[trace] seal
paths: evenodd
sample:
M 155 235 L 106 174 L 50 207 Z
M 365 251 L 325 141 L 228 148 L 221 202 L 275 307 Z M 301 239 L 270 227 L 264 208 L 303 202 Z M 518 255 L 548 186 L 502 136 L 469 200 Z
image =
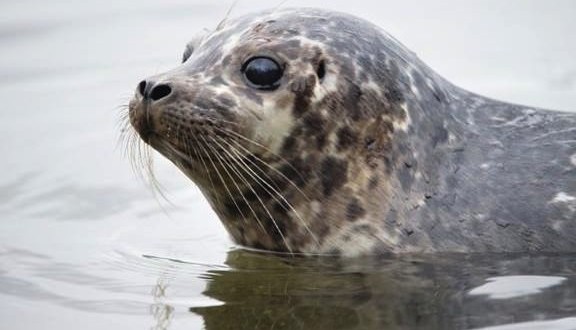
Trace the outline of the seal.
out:
M 463 90 L 442 78 L 386 32 L 362 19 L 331 11 L 298 8 L 276 10 L 247 15 L 221 23 L 215 30 L 197 37 L 187 46 L 181 66 L 140 82 L 128 108 L 130 122 L 142 140 L 173 162 L 199 187 L 235 242 L 248 247 L 295 254 L 327 254 L 347 256 L 413 252 L 501 252 L 576 251 L 576 114 L 543 110 L 500 102 Z

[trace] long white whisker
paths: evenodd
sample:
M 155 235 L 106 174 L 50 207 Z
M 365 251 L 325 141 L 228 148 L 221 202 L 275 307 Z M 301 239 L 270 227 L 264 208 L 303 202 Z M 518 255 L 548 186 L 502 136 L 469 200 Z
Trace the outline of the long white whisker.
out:
M 281 156 L 275 153 L 271 150 L 265 146 L 242 135 L 238 133 L 228 129 L 215 127 L 215 128 L 226 134 L 231 134 L 235 136 L 236 137 L 240 138 L 249 143 L 263 149 L 264 151 L 268 152 L 279 159 L 280 161 L 288 166 L 302 179 L 303 179 L 303 177 L 301 173 L 287 160 Z M 235 143 L 239 144 L 238 142 Z
M 208 152 L 205 147 L 206 143 L 204 139 L 204 145 L 197 143 L 208 159 L 212 165 L 212 166 L 223 185 L 229 197 L 232 201 L 245 222 L 247 221 L 247 217 L 245 216 L 233 197 L 232 194 L 220 172 L 217 167 L 214 163 Z M 198 139 L 195 138 L 195 139 L 198 143 Z
M 229 163 L 230 168 L 234 170 L 237 175 L 242 179 L 258 200 L 260 204 L 263 208 L 272 222 L 275 228 L 281 237 L 286 247 L 290 253 L 293 253 L 292 249 L 285 236 L 279 227 L 274 217 L 268 209 L 263 201 L 243 175 L 230 164 Z M 211 140 L 215 143 L 228 155 L 228 159 L 232 160 L 238 164 L 236 159 L 228 153 L 228 151 L 219 144 L 215 139 L 211 137 Z M 216 154 L 216 151 L 213 147 L 213 150 Z M 245 202 L 250 205 L 247 201 Z
M 230 158 L 237 162 L 240 168 L 242 169 L 263 188 L 264 188 L 267 193 L 271 195 L 274 200 L 283 208 L 287 211 L 293 211 L 296 217 L 318 246 L 320 245 L 319 241 L 315 234 L 311 230 L 307 224 L 294 207 L 280 192 L 251 168 L 248 164 L 244 162 L 244 158 L 250 161 L 248 157 L 242 154 L 233 146 L 229 142 L 222 138 L 218 138 L 223 142 L 227 144 L 231 151 L 236 154 L 236 156 L 230 155 Z M 267 176 L 269 181 L 271 179 L 264 171 L 263 174 Z M 223 146 L 219 144 L 222 149 L 227 152 Z M 284 203 L 289 206 L 287 208 Z M 281 199 L 279 200 L 276 196 L 277 196 Z M 216 140 L 215 143 L 219 143 Z
M 214 192 L 214 197 L 215 197 L 218 204 L 222 204 L 220 200 L 219 195 L 216 191 L 216 187 L 214 183 L 214 181 L 204 158 L 200 154 L 200 153 L 196 147 L 191 143 L 188 140 L 184 142 L 186 150 L 190 155 L 192 149 L 194 153 L 196 157 L 196 158 L 200 160 L 205 171 L 208 177 L 210 183 Z M 194 144 L 198 144 L 198 140 L 194 138 L 194 139 L 196 143 Z
M 224 164 L 225 160 L 217 151 L 213 146 L 212 146 L 202 137 L 206 146 L 210 148 L 215 156 L 216 156 L 218 161 L 234 185 L 241 196 L 245 203 L 248 207 L 255 218 L 258 224 L 263 231 L 263 232 L 267 232 L 264 226 L 258 217 L 257 213 L 255 211 L 245 197 L 241 189 L 228 170 L 229 165 L 228 163 L 228 167 Z
M 279 175 L 284 179 L 300 193 L 306 200 L 310 202 L 311 200 L 304 191 L 302 191 L 300 187 L 296 184 L 283 173 L 260 158 L 255 155 L 250 151 L 235 140 L 232 140 L 236 146 L 240 148 L 247 154 L 251 155 L 259 162 L 264 165 L 275 173 Z M 248 157 L 245 156 L 245 159 L 251 163 L 256 167 L 258 167 L 258 165 L 254 163 L 254 161 Z

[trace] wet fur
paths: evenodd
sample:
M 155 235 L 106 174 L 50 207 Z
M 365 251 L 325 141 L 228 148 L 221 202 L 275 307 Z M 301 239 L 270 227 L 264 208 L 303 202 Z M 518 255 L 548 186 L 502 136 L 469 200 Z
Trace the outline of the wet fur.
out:
M 528 108 L 495 101 L 461 90 L 434 73 L 413 54 L 379 28 L 349 15 L 313 9 L 288 9 L 255 14 L 223 22 L 218 29 L 195 39 L 187 48 L 184 65 L 148 80 L 170 84 L 173 93 L 158 102 L 146 101 L 137 93 L 129 108 L 130 121 L 143 139 L 173 162 L 199 186 L 235 241 L 253 248 L 292 253 L 352 255 L 392 252 L 475 251 L 560 251 L 576 249 L 575 202 L 553 202 L 558 193 L 576 196 L 576 164 L 569 161 L 576 153 L 576 115 Z M 250 56 L 269 56 L 286 67 L 279 90 L 268 92 L 257 91 L 246 84 L 239 69 Z

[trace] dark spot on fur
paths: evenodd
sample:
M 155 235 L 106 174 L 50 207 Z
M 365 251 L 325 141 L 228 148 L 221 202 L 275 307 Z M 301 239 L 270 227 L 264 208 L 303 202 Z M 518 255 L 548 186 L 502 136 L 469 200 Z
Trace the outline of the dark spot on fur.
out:
M 414 174 L 411 168 L 405 166 L 398 170 L 398 179 L 400 182 L 403 190 L 405 191 L 409 191 L 414 181 Z
M 343 186 L 347 181 L 347 172 L 348 164 L 346 161 L 342 160 L 329 156 L 322 161 L 321 168 L 321 180 L 323 188 L 323 192 L 326 197 L 328 197 L 337 189 Z
M 225 83 L 225 82 L 221 77 L 221 76 L 216 75 L 218 76 L 214 76 L 210 81 L 210 84 L 213 85 L 224 85 Z
M 344 126 L 338 130 L 337 135 L 338 140 L 337 143 L 337 147 L 338 151 L 340 151 L 345 150 L 351 146 L 352 146 L 357 143 L 358 139 L 357 135 L 350 128 L 346 126 Z
M 388 88 L 385 93 L 386 98 L 389 102 L 394 104 L 399 103 L 404 101 L 404 98 L 401 92 L 397 89 L 393 87 L 388 87 Z
M 324 131 L 325 125 L 325 121 L 319 113 L 313 112 L 305 116 L 303 120 L 304 125 L 307 130 L 312 134 L 322 134 Z
M 395 209 L 390 209 L 387 216 L 386 221 L 389 225 L 395 226 L 397 224 L 398 218 L 398 211 Z
M 322 151 L 325 146 L 327 141 L 326 139 L 326 135 L 322 134 L 316 136 L 316 146 L 318 150 Z
M 340 248 L 334 248 L 330 249 L 327 253 L 328 255 L 335 256 L 339 256 L 343 253 L 342 252 Z
M 354 226 L 352 230 L 357 233 L 365 232 L 370 233 L 368 232 L 373 232 L 373 229 L 371 225 L 367 224 L 362 224 Z
M 423 78 L 419 71 L 415 70 L 411 72 L 411 75 L 414 81 L 414 84 L 420 89 L 421 89 L 425 86 L 427 86 L 425 83 Z
M 351 202 L 348 205 L 346 211 L 346 217 L 348 221 L 354 221 L 361 217 L 365 215 L 366 213 L 365 209 L 362 206 L 360 202 L 357 198 L 353 198 Z
M 264 212 L 260 218 L 266 220 L 261 220 L 265 228 L 267 234 L 273 238 L 274 242 L 277 242 L 280 248 L 279 251 L 287 251 L 287 247 L 285 245 L 283 236 L 285 238 L 287 233 L 286 229 L 288 218 L 284 218 L 281 222 L 280 220 L 275 218 L 273 222 Z
M 306 163 L 300 159 L 296 158 L 297 159 L 290 160 L 288 164 L 283 165 L 279 168 L 279 172 L 283 174 L 283 177 L 279 178 L 277 182 L 277 186 L 281 189 L 285 187 L 289 184 L 287 180 L 289 180 L 295 185 L 299 187 L 303 187 L 307 181 L 307 175 L 310 171 L 310 167 Z
M 297 139 L 292 135 L 287 137 L 286 137 L 283 142 L 282 149 L 283 153 L 286 154 L 293 154 L 295 151 L 297 144 Z
M 377 188 L 379 182 L 379 178 L 378 176 L 375 176 L 371 177 L 369 183 L 368 182 L 368 187 L 371 191 L 372 190 L 376 188 Z
M 442 103 L 442 100 L 438 93 L 434 90 L 432 91 L 433 95 L 438 102 L 441 103 Z
M 369 54 L 365 54 L 358 56 L 356 59 L 357 63 L 366 71 L 371 72 L 373 71 L 373 63 L 371 59 L 368 55 Z
M 366 149 L 370 151 L 375 149 L 376 147 L 376 139 L 375 139 L 371 137 L 367 137 L 364 142 L 365 146 Z
M 392 122 L 388 121 L 382 121 L 381 120 L 380 125 L 382 125 L 381 130 L 383 132 L 394 132 L 394 126 Z
M 236 200 L 226 199 L 223 206 L 228 218 L 235 219 L 242 219 L 249 215 L 250 215 L 250 209 L 246 203 L 242 200 L 234 201 Z
M 295 128 L 291 134 L 295 139 L 300 135 L 303 135 L 303 137 L 313 137 L 315 141 L 316 146 L 318 150 L 322 150 L 326 144 L 326 139 L 325 130 L 326 122 L 320 114 L 313 112 L 306 115 L 303 119 L 302 123 Z
M 288 215 L 289 209 L 290 211 L 290 206 L 287 202 L 282 199 L 279 198 L 272 206 L 272 210 L 274 211 L 274 214 L 278 214 L 279 215 L 284 216 Z
M 501 228 L 505 228 L 504 229 L 509 227 L 510 225 L 510 223 L 506 221 L 500 220 L 495 220 L 496 224 Z
M 249 202 L 256 202 L 260 200 L 265 201 L 269 200 L 272 197 L 270 193 L 267 189 L 260 185 L 252 185 L 254 186 L 250 189 L 249 189 L 243 193 L 244 198 Z
M 350 115 L 352 120 L 357 121 L 364 117 L 364 110 L 359 106 L 363 93 L 360 87 L 354 84 L 351 84 L 344 98 L 344 102 L 343 107 L 348 111 Z
M 255 241 L 257 242 L 252 242 L 251 246 L 256 249 L 263 250 L 268 250 L 262 243 Z
M 317 73 L 318 78 L 320 81 L 324 78 L 326 73 L 325 62 L 324 60 L 321 60 L 318 65 L 316 73 Z
M 435 148 L 438 144 L 440 144 L 446 142 L 448 139 L 448 135 L 449 137 L 448 131 L 444 128 L 442 127 L 437 130 L 436 130 L 434 135 L 432 135 L 432 143 Z
M 297 119 L 309 109 L 314 86 L 316 80 L 315 76 L 311 75 L 309 76 L 296 78 L 293 82 L 290 87 L 291 91 L 295 94 L 295 98 L 293 108 L 293 112 Z

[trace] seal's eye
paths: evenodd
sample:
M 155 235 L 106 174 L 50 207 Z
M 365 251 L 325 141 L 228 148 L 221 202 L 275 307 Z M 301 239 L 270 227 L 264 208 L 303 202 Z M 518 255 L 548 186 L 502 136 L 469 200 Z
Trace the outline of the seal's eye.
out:
M 262 90 L 273 90 L 279 87 L 281 79 L 283 75 L 283 69 L 277 62 L 270 58 L 266 57 L 255 57 L 248 60 L 242 67 L 242 73 L 251 87 Z

